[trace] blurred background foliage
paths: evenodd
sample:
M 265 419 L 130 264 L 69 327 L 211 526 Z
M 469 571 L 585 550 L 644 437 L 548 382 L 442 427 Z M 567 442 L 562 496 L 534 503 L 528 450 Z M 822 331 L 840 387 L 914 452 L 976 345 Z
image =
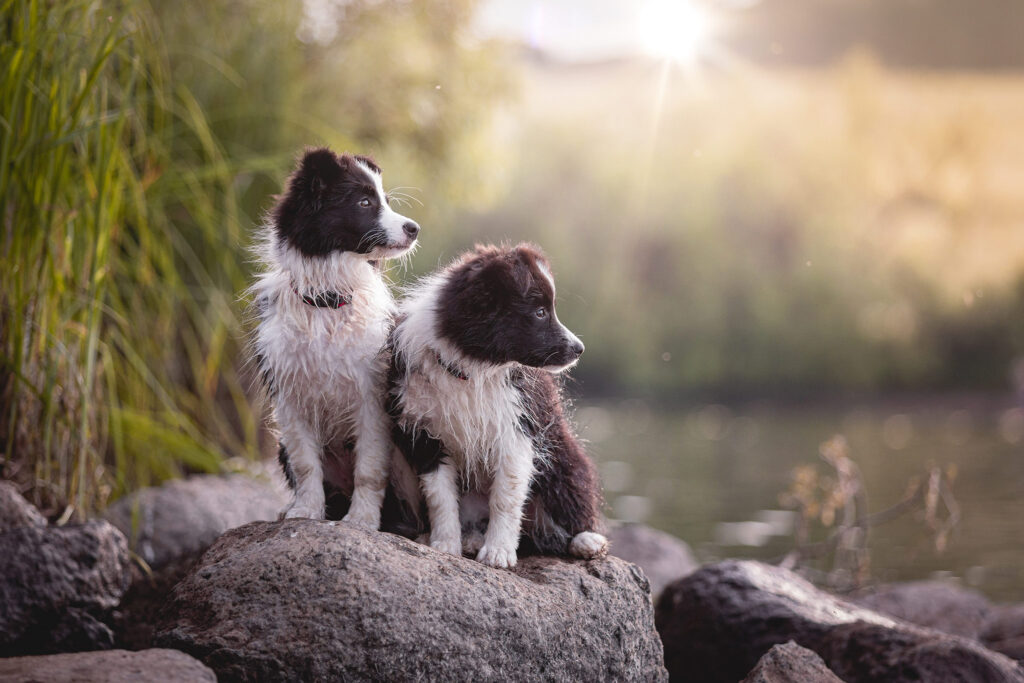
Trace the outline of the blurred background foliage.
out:
M 0 267 L 0 468 L 52 516 L 80 516 L 141 485 L 193 471 L 219 471 L 268 453 L 262 406 L 253 403 L 243 352 L 248 326 L 241 294 L 252 278 L 248 244 L 302 147 L 316 144 L 373 154 L 385 169 L 385 185 L 404 188 L 422 202 L 404 209 L 425 227 L 411 269 L 390 271 L 399 285 L 431 270 L 475 242 L 535 240 L 550 254 L 559 283 L 559 316 L 588 343 L 570 391 L 584 399 L 579 424 L 602 466 L 614 517 L 649 521 L 695 542 L 704 557 L 742 552 L 717 525 L 773 506 L 795 468 L 837 430 L 847 435 L 869 490 L 897 499 L 908 478 L 932 458 L 959 464 L 970 550 L 952 564 L 932 558 L 928 569 L 965 572 L 977 563 L 1019 567 L 1024 558 L 1003 553 L 1007 527 L 994 537 L 972 523 L 1019 518 L 1024 478 L 1018 450 L 1024 441 L 1024 194 L 1020 193 L 1024 111 L 1024 14 L 1017 0 L 721 0 L 689 3 L 713 18 L 717 33 L 698 37 L 685 23 L 670 37 L 693 41 L 687 58 L 645 53 L 643 43 L 620 54 L 572 58 L 581 35 L 603 32 L 589 17 L 617 7 L 610 35 L 622 34 L 643 3 L 485 0 L 185 0 L 181 2 L 0 0 L 0 214 L 3 249 Z M 892 535 L 875 568 L 902 566 L 914 541 L 911 533 Z M 1000 574 L 999 591 L 1021 585 L 1017 569 Z M 502 17 L 511 31 L 486 30 L 488 18 Z
M 657 65 L 631 62 L 581 66 L 529 65 L 523 104 L 513 117 L 519 139 L 506 198 L 484 212 L 470 212 L 457 222 L 463 241 L 528 235 L 552 252 L 562 295 L 561 316 L 592 344 L 577 372 L 585 393 L 693 398 L 809 397 L 828 391 L 1006 390 L 1012 386 L 1012 366 L 1024 348 L 1024 203 L 1017 188 L 1024 99 L 1008 97 L 1017 77 L 953 77 L 887 71 L 866 52 L 854 52 L 837 64 L 809 72 L 717 74 L 695 83 L 682 72 L 663 73 Z M 653 121 L 654 94 L 663 78 L 667 84 L 658 121 Z
M 304 145 L 328 143 L 339 149 L 369 150 L 402 163 L 388 180 L 457 196 L 476 183 L 470 172 L 480 148 L 474 137 L 493 102 L 510 90 L 510 81 L 486 48 L 458 38 L 471 16 L 472 2 L 456 1 L 430 5 L 393 2 L 339 5 L 334 31 L 310 25 L 300 3 L 214 1 L 173 3 L 6 0 L 0 4 L 0 127 L 0 214 L 4 223 L 0 299 L 3 477 L 18 480 L 51 515 L 85 513 L 138 486 L 189 471 L 217 471 L 226 455 L 254 457 L 260 452 L 261 411 L 250 403 L 243 351 L 246 331 L 241 293 L 251 279 L 247 244 L 298 152 Z

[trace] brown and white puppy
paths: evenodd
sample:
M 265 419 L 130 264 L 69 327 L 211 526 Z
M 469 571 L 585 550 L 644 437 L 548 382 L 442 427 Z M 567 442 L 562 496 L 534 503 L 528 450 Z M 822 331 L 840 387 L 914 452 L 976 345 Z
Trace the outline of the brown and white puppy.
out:
M 387 408 L 395 421 L 394 441 L 420 478 L 430 522 L 430 545 L 455 555 L 474 551 L 479 561 L 499 568 L 515 565 L 521 537 L 539 552 L 591 558 L 606 552 L 607 540 L 599 533 L 601 500 L 596 472 L 569 424 L 556 375 L 574 365 L 585 346 L 555 315 L 555 285 L 546 259 L 537 247 L 524 244 L 514 248 L 478 247 L 418 284 L 400 304 L 399 321 L 391 337 L 392 357 Z
M 415 222 L 393 211 L 382 188 L 380 168 L 367 156 L 337 155 L 325 148 L 306 151 L 264 229 L 258 255 L 264 267 L 252 289 L 259 319 L 252 343 L 255 363 L 271 398 L 279 436 L 280 462 L 295 496 L 284 517 L 325 518 L 325 489 L 339 493 L 345 521 L 377 530 L 392 456 L 391 427 L 383 402 L 388 361 L 382 350 L 394 320 L 395 304 L 378 268 L 379 260 L 407 255 L 414 246 L 420 229 Z M 415 495 L 415 477 L 409 477 Z

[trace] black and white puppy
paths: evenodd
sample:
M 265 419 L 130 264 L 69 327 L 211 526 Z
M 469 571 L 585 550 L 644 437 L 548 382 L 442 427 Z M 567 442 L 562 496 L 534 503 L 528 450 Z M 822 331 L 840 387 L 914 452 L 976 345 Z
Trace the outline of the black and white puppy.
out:
M 325 515 L 325 487 L 343 494 L 347 521 L 367 528 L 378 529 L 391 458 L 391 422 L 383 407 L 388 358 L 382 352 L 394 319 L 394 301 L 378 269 L 378 261 L 405 255 L 414 247 L 420 228 L 415 222 L 393 211 L 382 187 L 381 170 L 368 156 L 337 155 L 325 148 L 306 151 L 266 224 L 258 252 L 264 267 L 251 291 L 260 317 L 253 340 L 254 359 L 271 398 L 279 437 L 279 458 L 295 497 L 283 516 L 322 519 Z
M 547 261 L 537 247 L 522 245 L 515 248 L 479 247 L 419 283 L 400 304 L 399 321 L 391 337 L 392 354 L 388 409 L 396 423 L 394 440 L 420 479 L 430 523 L 430 546 L 460 556 L 463 551 L 463 525 L 472 533 L 481 516 L 488 518 L 483 538 L 467 538 L 465 550 L 495 568 L 515 566 L 520 536 L 537 551 L 591 559 L 607 551 L 607 540 L 599 530 L 601 498 L 595 469 L 569 425 L 556 374 L 574 365 L 585 347 L 555 316 L 555 286 Z

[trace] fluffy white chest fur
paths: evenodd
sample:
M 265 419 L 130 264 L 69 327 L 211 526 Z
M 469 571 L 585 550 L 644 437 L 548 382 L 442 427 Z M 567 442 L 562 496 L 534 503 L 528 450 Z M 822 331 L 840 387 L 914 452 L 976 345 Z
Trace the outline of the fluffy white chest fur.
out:
M 257 345 L 273 375 L 277 406 L 283 404 L 306 415 L 306 419 L 323 440 L 351 435 L 354 411 L 364 395 L 377 391 L 386 368 L 386 361 L 379 353 L 387 338 L 392 312 L 392 299 L 376 274 L 362 287 L 353 290 L 351 303 L 339 309 L 320 308 L 306 304 L 293 290 L 288 277 L 282 273 L 273 287 L 277 295 L 268 298 L 268 306 L 257 333 Z
M 442 441 L 460 473 L 474 484 L 474 488 L 485 488 L 501 460 L 507 458 L 526 460 L 520 466 L 524 469 L 532 469 L 533 452 L 519 425 L 523 411 L 519 394 L 508 384 L 506 368 L 489 368 L 486 374 L 475 374 L 466 380 L 453 376 L 431 354 L 421 358 L 416 370 L 408 375 L 403 396 L 406 414 L 416 415 L 421 428 Z

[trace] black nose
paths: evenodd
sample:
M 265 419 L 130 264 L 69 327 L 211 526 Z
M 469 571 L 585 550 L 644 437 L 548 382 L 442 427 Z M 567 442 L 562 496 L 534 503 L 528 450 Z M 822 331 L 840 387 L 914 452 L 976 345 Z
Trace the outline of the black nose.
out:
M 409 238 L 416 238 L 420 230 L 420 226 L 416 223 L 412 221 L 407 221 L 403 226 L 403 230 Z
M 583 353 L 585 349 L 584 345 L 581 341 L 577 339 L 572 343 L 570 348 L 574 354 L 578 357 Z

